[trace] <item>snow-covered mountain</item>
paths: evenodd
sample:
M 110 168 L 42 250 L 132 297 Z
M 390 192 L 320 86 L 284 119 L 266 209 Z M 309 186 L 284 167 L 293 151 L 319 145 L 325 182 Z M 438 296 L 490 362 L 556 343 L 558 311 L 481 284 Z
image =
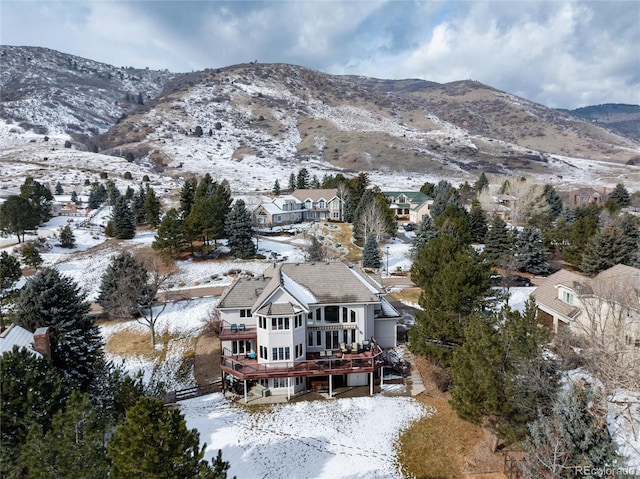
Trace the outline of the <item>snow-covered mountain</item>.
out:
M 185 74 L 177 74 L 110 66 L 40 48 L 1 46 L 0 113 L 7 134 L 0 142 L 13 153 L 0 155 L 0 159 L 26 157 L 19 149 L 28 141 L 39 145 L 44 134 L 63 143 L 69 138 L 73 150 L 100 151 L 102 163 L 108 155 L 127 159 L 164 177 L 183 177 L 206 172 L 238 182 L 235 188 L 242 191 L 268 190 L 276 177 L 285 185 L 290 173 L 304 167 L 320 177 L 325 173 L 367 171 L 381 185 L 408 188 L 444 178 L 454 181 L 475 180 L 481 171 L 493 176 L 535 176 L 546 182 L 592 184 L 596 177 L 603 185 L 639 182 L 640 143 L 570 115 L 472 81 L 441 84 L 419 80 L 384 80 L 352 76 L 333 76 L 294 65 L 252 63 Z M 31 144 L 29 155 L 38 155 Z

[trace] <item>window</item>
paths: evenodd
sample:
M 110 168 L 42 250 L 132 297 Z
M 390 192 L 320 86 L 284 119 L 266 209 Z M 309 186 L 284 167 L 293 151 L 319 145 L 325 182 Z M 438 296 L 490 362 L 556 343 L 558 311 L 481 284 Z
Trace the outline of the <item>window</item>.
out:
M 288 386 L 288 378 L 274 378 L 273 381 L 273 388 L 287 388 Z
M 343 307 L 342 310 L 342 322 L 347 322 L 348 320 L 348 311 L 346 307 Z
M 321 331 L 316 331 L 316 346 L 321 346 L 322 342 L 322 338 Z
M 313 346 L 313 336 L 314 336 L 312 331 L 309 331 L 308 334 L 308 346 L 311 347 Z
M 567 291 L 563 291 L 562 294 L 562 299 L 565 303 L 573 305 L 573 294 Z
M 288 347 L 273 347 L 272 350 L 273 360 L 289 360 L 290 358 L 290 348 Z
M 326 207 L 326 204 L 324 200 L 320 200 L 318 204 L 318 208 L 323 209 Z
M 260 346 L 259 349 L 259 357 L 262 359 L 268 359 L 268 351 L 266 346 Z
M 337 306 L 326 306 L 324 309 L 324 321 L 327 323 L 338 323 L 339 321 L 339 307 Z
M 290 329 L 290 318 L 288 317 L 281 317 L 275 318 L 276 317 L 272 318 L 272 330 L 286 330 Z
M 295 358 L 299 358 L 303 356 L 303 344 L 301 343 L 295 346 Z
M 338 349 L 339 347 L 339 333 L 336 329 L 332 331 L 325 331 L 325 348 L 328 349 Z
M 277 223 L 281 223 L 282 222 L 281 215 L 276 215 L 276 221 Z
M 252 351 L 251 350 L 251 341 L 248 341 L 240 340 L 238 341 L 232 341 L 232 354 L 247 354 Z
M 263 329 L 267 329 L 267 321 L 265 317 L 259 316 L 258 319 L 258 328 Z
M 352 322 L 356 322 L 356 313 L 353 309 L 352 311 L 351 309 L 350 314 L 351 315 L 350 320 Z
M 295 316 L 295 328 L 303 327 L 302 326 L 302 316 L 301 314 Z
M 243 318 L 247 317 L 251 317 L 251 310 L 249 309 L 241 309 L 240 312 L 240 317 Z

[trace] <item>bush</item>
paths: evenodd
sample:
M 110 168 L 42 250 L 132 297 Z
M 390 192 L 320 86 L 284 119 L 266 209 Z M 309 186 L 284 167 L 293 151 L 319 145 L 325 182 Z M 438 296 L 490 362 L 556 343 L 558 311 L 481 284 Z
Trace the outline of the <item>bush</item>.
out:
M 131 180 L 132 178 L 132 174 L 128 171 L 124 173 L 123 178 L 127 180 Z
M 64 144 L 64 147 L 67 148 L 71 148 L 72 144 L 71 141 L 67 140 L 66 140 Z
M 100 178 L 102 179 L 106 179 L 108 178 L 108 174 L 105 172 L 100 172 Z
M 142 181 L 145 182 L 150 182 L 150 180 L 149 176 L 145 174 L 143 177 Z

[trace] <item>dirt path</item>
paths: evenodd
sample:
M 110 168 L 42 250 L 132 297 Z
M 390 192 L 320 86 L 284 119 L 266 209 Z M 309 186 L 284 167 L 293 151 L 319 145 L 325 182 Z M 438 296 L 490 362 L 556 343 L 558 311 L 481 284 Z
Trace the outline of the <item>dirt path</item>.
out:
M 195 381 L 198 386 L 209 384 L 221 378 L 220 359 L 220 342 L 218 338 L 215 334 L 209 332 L 199 336 L 196 346 L 194 370 Z

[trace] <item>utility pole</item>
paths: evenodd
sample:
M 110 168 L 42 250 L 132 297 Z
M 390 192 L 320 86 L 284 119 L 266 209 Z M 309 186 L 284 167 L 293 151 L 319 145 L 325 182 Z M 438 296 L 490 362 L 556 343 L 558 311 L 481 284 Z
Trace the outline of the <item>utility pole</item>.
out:
M 387 246 L 386 249 L 386 267 L 387 275 L 389 275 L 389 246 Z

